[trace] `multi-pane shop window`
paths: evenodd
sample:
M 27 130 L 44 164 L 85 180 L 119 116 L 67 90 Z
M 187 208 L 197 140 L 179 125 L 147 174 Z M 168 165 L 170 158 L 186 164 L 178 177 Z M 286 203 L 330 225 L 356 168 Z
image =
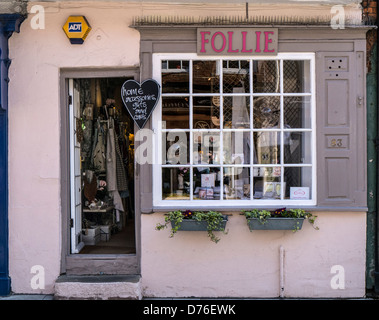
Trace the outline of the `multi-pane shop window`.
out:
M 162 90 L 161 101 L 154 114 L 154 126 L 157 134 L 158 156 L 158 166 L 154 166 L 154 204 L 159 205 L 173 204 L 188 205 L 188 200 L 194 205 L 241 205 L 254 204 L 258 205 L 299 204 L 315 204 L 315 150 L 314 59 L 312 54 L 281 54 L 276 57 L 243 59 L 227 58 L 217 59 L 205 58 L 198 56 L 158 55 L 154 57 L 155 78 L 160 81 Z

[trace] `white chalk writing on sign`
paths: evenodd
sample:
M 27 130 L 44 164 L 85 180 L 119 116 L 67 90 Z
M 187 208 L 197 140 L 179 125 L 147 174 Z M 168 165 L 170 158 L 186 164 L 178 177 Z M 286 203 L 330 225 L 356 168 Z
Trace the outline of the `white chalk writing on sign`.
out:
M 124 83 L 121 89 L 121 95 L 124 103 L 127 109 L 134 120 L 139 127 L 142 128 L 151 114 L 158 100 L 159 96 L 159 84 L 155 81 L 150 79 L 145 81 L 141 84 L 133 80 L 129 80 Z

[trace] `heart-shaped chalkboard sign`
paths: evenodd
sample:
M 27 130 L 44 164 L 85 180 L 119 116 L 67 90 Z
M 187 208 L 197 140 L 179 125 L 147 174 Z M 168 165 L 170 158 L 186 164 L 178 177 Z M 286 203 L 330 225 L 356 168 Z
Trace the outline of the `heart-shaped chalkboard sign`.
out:
M 128 80 L 122 85 L 121 90 L 121 96 L 124 104 L 129 113 L 133 119 L 140 129 L 142 129 L 146 123 L 158 102 L 160 94 L 160 86 L 155 80 L 149 79 L 142 82 L 141 84 L 134 80 Z

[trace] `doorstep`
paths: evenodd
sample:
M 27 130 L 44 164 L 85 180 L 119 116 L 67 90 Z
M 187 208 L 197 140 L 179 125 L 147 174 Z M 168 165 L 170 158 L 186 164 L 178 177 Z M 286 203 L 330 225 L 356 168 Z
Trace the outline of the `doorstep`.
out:
M 55 285 L 54 299 L 59 300 L 142 300 L 140 275 L 93 275 L 89 276 L 63 275 L 56 280 Z

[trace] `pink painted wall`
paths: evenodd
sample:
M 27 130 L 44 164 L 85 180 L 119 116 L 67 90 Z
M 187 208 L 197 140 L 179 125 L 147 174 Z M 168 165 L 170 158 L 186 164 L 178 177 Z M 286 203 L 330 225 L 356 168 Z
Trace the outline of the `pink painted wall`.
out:
M 55 4 L 41 3 L 45 8 L 45 30 L 34 30 L 31 26 L 32 13 L 22 25 L 20 34 L 13 34 L 10 43 L 10 55 L 12 62 L 10 71 L 9 112 L 9 195 L 10 253 L 10 274 L 12 281 L 12 291 L 19 293 L 40 293 L 31 288 L 30 282 L 33 276 L 30 271 L 33 265 L 42 265 L 45 270 L 45 289 L 40 292 L 53 293 L 55 280 L 60 274 L 62 235 L 61 225 L 60 172 L 60 94 L 59 76 L 60 68 L 70 67 L 77 68 L 121 67 L 139 65 L 139 32 L 128 27 L 131 23 L 131 17 L 141 13 L 133 5 L 128 7 L 127 11 L 122 11 L 112 6 L 108 9 L 100 4 L 96 9 L 78 4 L 69 8 L 60 7 Z M 70 15 L 85 15 L 93 28 L 83 45 L 72 46 L 61 28 Z
M 321 213 L 317 214 L 316 224 L 320 229 L 316 230 L 305 220 L 302 229 L 295 233 L 291 231 L 250 231 L 243 216 L 235 212 L 227 223 L 228 234 L 217 233 L 221 239 L 217 244 L 210 241 L 205 232 L 190 232 L 180 231 L 170 238 L 170 228 L 158 231 L 155 230 L 155 224 L 164 222 L 164 214 L 142 215 L 142 276 L 144 295 L 153 297 L 279 297 L 279 277 L 280 246 L 284 247 L 284 297 L 363 297 L 365 293 L 365 239 L 366 217 L 365 213 Z M 345 289 L 333 289 L 330 284 L 335 273 L 331 273 L 331 269 L 335 264 L 344 267 L 345 281 Z
M 28 5 L 42 4 L 45 9 L 45 30 L 33 30 L 31 26 L 32 13 L 22 25 L 20 34 L 14 34 L 10 40 L 10 55 L 12 62 L 10 71 L 9 110 L 9 217 L 10 239 L 10 274 L 12 281 L 12 290 L 17 293 L 53 293 L 55 280 L 60 275 L 62 239 L 61 217 L 60 136 L 60 100 L 59 73 L 61 68 L 105 68 L 134 66 L 139 64 L 139 33 L 130 27 L 133 16 L 170 14 L 179 15 L 245 15 L 245 5 L 211 5 L 206 7 L 202 4 L 190 6 L 157 5 L 99 2 L 91 3 L 32 3 Z M 364 292 L 365 238 L 365 213 L 326 213 L 320 215 L 320 231 L 316 231 L 306 224 L 303 231 L 294 234 L 290 232 L 250 233 L 242 217 L 238 215 L 231 217 L 228 224 L 229 234 L 223 236 L 217 245 L 209 241 L 205 234 L 177 234 L 174 239 L 168 239 L 168 230 L 158 232 L 154 230 L 155 224 L 163 220 L 163 214 L 142 215 L 142 275 L 145 294 L 149 296 L 278 296 L 278 276 L 279 246 L 283 245 L 286 252 L 286 295 L 291 296 L 362 296 Z M 61 29 L 69 15 L 85 15 L 93 29 L 82 46 L 72 46 Z M 331 290 L 329 283 L 331 278 L 330 269 L 335 263 L 346 267 L 346 289 L 342 291 Z M 41 290 L 31 289 L 32 269 L 36 264 L 45 268 L 45 288 Z M 311 15 L 329 11 L 329 7 L 310 7 L 306 14 Z M 259 12 L 270 14 L 275 14 L 268 6 Z M 358 14 L 356 8 L 351 8 L 352 12 Z

